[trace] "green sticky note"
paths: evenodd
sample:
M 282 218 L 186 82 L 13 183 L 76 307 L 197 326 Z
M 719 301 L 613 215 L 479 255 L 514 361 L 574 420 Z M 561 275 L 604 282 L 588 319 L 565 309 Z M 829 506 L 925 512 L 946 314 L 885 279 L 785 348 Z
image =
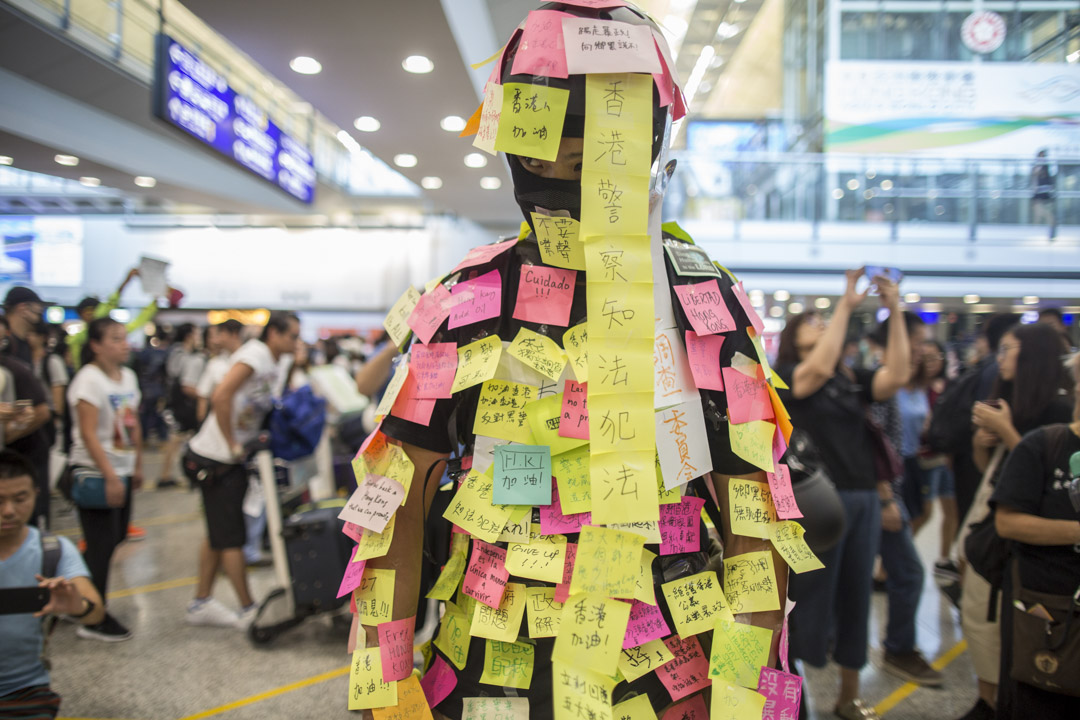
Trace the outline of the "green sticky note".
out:
M 493 500 L 494 504 L 515 505 L 550 505 L 552 500 L 552 471 L 550 447 L 544 445 L 500 445 L 495 447 L 493 469 Z

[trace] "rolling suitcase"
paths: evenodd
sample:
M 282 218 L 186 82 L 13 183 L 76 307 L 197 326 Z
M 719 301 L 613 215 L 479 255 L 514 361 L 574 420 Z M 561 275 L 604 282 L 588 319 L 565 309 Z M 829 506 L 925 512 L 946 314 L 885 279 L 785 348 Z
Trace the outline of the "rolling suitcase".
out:
M 284 520 L 282 532 L 287 555 L 295 608 L 298 615 L 319 613 L 338 608 L 348 600 L 347 596 L 336 598 L 338 587 L 336 580 L 349 561 L 353 543 L 342 531 L 343 521 L 336 518 L 344 504 L 343 499 L 331 499 L 316 504 L 302 507 Z

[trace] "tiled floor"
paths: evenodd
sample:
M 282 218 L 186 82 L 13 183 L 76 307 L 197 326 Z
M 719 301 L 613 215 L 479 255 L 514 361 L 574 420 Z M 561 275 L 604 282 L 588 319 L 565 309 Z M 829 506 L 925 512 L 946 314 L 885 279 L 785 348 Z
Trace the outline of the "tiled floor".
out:
M 183 621 L 184 608 L 193 594 L 197 547 L 203 535 L 199 496 L 184 490 L 140 491 L 135 500 L 135 520 L 148 531 L 145 541 L 125 543 L 115 555 L 110 610 L 135 632 L 131 641 L 110 646 L 76 638 L 73 625 L 62 623 L 52 638 L 53 687 L 65 697 L 60 717 L 85 719 L 172 720 L 218 717 L 228 720 L 264 718 L 316 719 L 351 716 L 345 709 L 347 688 L 344 632 L 325 618 L 314 618 L 280 638 L 270 649 L 255 648 L 240 631 L 187 627 Z M 975 702 L 974 678 L 967 654 L 961 654 L 944 668 L 946 683 L 942 690 L 905 689 L 902 682 L 880 671 L 880 635 L 885 603 L 881 595 L 875 597 L 872 660 L 863 673 L 864 697 L 878 706 L 889 720 L 950 719 L 961 715 Z M 940 596 L 929 573 L 919 615 L 919 645 L 930 659 L 944 655 L 961 640 L 956 613 Z M 810 669 L 807 688 L 814 718 L 832 718 L 837 676 L 834 666 L 820 670 Z M 262 597 L 275 585 L 271 569 L 252 570 L 252 583 L 256 597 Z M 936 550 L 936 527 L 932 522 L 919 537 L 920 553 L 932 563 Z M 56 529 L 78 537 L 78 522 L 72 513 L 55 514 Z M 232 608 L 237 604 L 225 580 L 218 580 L 217 597 Z M 154 477 L 157 470 L 151 454 L 147 475 Z

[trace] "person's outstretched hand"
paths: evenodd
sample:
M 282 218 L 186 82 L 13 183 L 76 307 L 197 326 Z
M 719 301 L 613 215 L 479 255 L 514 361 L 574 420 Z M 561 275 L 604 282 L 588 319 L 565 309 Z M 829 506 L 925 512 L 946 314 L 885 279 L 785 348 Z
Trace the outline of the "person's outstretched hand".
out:
M 856 289 L 858 281 L 866 273 L 864 268 L 849 270 L 845 272 L 846 282 L 846 288 L 844 294 L 841 299 L 841 303 L 845 305 L 849 310 L 853 310 L 861 304 L 866 298 L 869 292 L 869 287 L 860 293 Z

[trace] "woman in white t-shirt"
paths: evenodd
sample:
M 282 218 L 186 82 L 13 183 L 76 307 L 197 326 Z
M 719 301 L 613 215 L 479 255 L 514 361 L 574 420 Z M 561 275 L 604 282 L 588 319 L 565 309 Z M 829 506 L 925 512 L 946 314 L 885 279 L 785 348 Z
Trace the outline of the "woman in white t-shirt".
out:
M 141 397 L 135 373 L 125 365 L 131 355 L 125 327 L 107 316 L 91 322 L 88 327 L 87 341 L 82 350 L 82 366 L 68 388 L 67 400 L 72 409 L 73 437 L 70 461 L 76 470 L 83 468 L 99 472 L 104 480 L 107 509 L 78 508 L 86 545 L 85 558 L 92 580 L 102 597 L 106 597 L 109 567 L 115 547 L 125 538 L 131 514 L 133 488 L 142 482 L 142 439 L 138 411 Z M 81 637 L 114 642 L 130 638 L 132 633 L 108 613 L 100 625 L 80 627 L 77 633 Z

